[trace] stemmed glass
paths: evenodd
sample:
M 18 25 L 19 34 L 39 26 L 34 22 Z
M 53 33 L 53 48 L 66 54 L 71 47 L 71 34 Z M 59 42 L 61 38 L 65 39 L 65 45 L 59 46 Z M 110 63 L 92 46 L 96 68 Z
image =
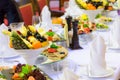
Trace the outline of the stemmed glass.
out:
M 64 9 L 66 10 L 69 6 L 69 1 L 65 1 L 64 4 Z
M 22 27 L 24 24 L 24 22 L 14 22 L 16 23 L 11 23 L 9 27 L 10 29 L 15 30 L 19 30 L 21 26 Z
M 34 26 L 40 23 L 41 19 L 40 20 L 40 16 L 38 16 L 34 15 L 33 17 L 32 15 L 32 25 L 34 25 Z

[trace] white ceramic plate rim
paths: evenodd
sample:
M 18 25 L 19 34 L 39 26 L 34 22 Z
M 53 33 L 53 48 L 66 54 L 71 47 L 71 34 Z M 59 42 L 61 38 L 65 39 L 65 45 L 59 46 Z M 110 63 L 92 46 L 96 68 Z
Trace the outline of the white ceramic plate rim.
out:
M 20 56 L 21 55 L 15 54 L 8 55 L 4 54 L 3 58 L 6 59 L 15 58 Z M 1 55 L 0 58 L 1 59 L 2 59 Z M 9 54 L 8 52 L 7 54 Z
M 106 74 L 102 75 L 93 75 L 89 74 L 88 76 L 92 78 L 105 77 L 111 76 L 114 72 L 112 68 L 108 67 L 107 70 Z
M 96 29 L 96 31 L 102 32 L 109 31 L 109 29 Z
M 109 46 L 108 49 L 115 50 L 120 50 L 120 47 L 115 47 Z

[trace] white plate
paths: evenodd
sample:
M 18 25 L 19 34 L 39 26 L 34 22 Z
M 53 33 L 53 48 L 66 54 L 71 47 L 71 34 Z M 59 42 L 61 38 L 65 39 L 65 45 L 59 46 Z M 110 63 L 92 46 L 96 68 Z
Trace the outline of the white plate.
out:
M 113 75 L 114 72 L 112 68 L 107 68 L 107 69 L 106 73 L 105 73 L 101 75 L 93 75 L 89 73 L 88 76 L 92 78 L 96 78 L 103 77 L 107 77 Z
M 120 50 L 120 48 L 119 47 L 115 47 L 109 46 L 108 49 L 115 50 Z
M 10 49 L 6 49 L 8 50 L 5 50 L 4 54 L 0 55 L 0 58 L 3 58 L 1 57 L 6 58 L 14 58 L 19 57 L 19 53 L 18 55 L 14 50 Z M 1 54 L 1 50 L 0 52 Z
M 41 57 L 41 60 L 39 60 L 39 63 L 43 65 L 48 64 L 54 63 L 64 60 L 66 57 L 60 60 L 56 60 L 56 61 L 49 59 L 45 56 L 41 55 L 40 54 L 38 58 L 40 59 Z

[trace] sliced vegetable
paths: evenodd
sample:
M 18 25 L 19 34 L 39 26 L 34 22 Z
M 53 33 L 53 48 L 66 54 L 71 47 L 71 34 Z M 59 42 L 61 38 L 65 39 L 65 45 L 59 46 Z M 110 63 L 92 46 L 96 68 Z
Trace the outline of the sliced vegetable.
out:
M 96 19 L 100 18 L 102 15 L 101 14 L 97 14 L 95 18 Z
M 36 79 L 32 76 L 29 76 L 28 80 L 34 80 Z
M 54 36 L 55 33 L 51 31 L 45 33 L 49 36 Z
M 53 43 L 53 44 L 50 45 L 50 48 L 53 48 L 57 49 L 59 47 Z
M 6 79 L 6 76 L 2 74 L 0 74 L 0 78 Z
M 12 80 L 13 79 L 19 78 L 19 74 L 17 73 L 16 73 L 12 76 Z
M 51 53 L 53 53 L 57 51 L 56 49 L 52 48 L 48 48 L 48 52 Z

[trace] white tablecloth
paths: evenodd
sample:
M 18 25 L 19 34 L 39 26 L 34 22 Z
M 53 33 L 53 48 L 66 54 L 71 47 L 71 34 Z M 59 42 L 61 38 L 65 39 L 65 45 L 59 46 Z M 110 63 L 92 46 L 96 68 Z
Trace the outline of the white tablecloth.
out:
M 81 76 L 83 79 L 88 80 L 113 80 L 113 76 L 114 74 L 110 76 L 106 77 L 92 78 L 89 77 L 84 74 L 85 73 L 84 71 L 88 64 L 89 64 L 90 54 L 89 46 L 88 45 L 90 44 L 85 44 L 87 45 L 82 45 L 83 49 L 74 50 L 68 49 L 69 53 L 69 54 L 66 60 L 68 60 L 69 66 L 68 66 L 70 70 L 74 71 L 77 75 Z M 119 68 L 120 62 L 120 50 L 114 50 L 114 49 L 112 50 L 107 48 L 106 51 L 106 59 L 107 67 L 111 68 L 115 71 L 118 66 Z M 44 69 L 46 73 L 55 80 L 57 80 L 59 75 L 60 78 L 60 72 L 58 71 L 54 71 L 50 70 L 53 68 L 49 68 L 52 66 L 50 65 L 45 65 L 47 66 L 45 69 L 45 66 L 40 66 L 41 69 L 42 67 L 43 71 Z M 101 35 L 105 40 L 107 45 L 109 41 L 108 37 L 109 39 L 109 31 L 105 32 L 97 32 L 98 35 Z M 61 62 L 60 64 L 63 64 L 63 66 L 67 64 L 63 62 L 65 61 Z
M 68 67 L 72 70 L 77 74 L 86 80 L 109 80 L 113 78 L 113 75 L 109 76 L 110 77 L 100 78 L 90 78 L 84 75 L 81 75 L 83 69 L 81 68 L 85 68 L 87 65 L 88 63 L 89 65 L 89 57 L 90 59 L 89 54 L 90 56 L 89 48 L 88 44 L 84 44 L 86 45 L 80 45 L 84 48 L 83 49 L 77 50 L 73 50 L 67 49 L 69 50 L 69 54 L 65 60 L 67 60 L 66 64 L 64 60 L 62 61 L 64 62 L 60 61 L 62 62 L 57 62 L 63 65 L 61 66 L 66 66 L 64 65 L 69 64 Z M 113 68 L 115 71 L 116 67 L 118 67 L 120 64 L 120 50 L 111 50 L 107 49 L 106 56 L 106 58 L 107 66 Z M 54 68 L 55 66 L 53 65 L 57 65 L 55 63 L 51 64 L 44 65 L 40 65 L 38 61 L 37 64 L 42 70 L 43 70 L 52 78 L 54 79 L 52 80 L 57 80 L 58 76 L 60 76 L 60 73 L 62 73 L 58 71 L 53 71 L 53 66 Z M 17 64 L 20 62 L 21 63 L 26 63 L 26 62 L 21 56 L 17 56 L 17 57 L 7 59 L 7 58 L 3 60 L 8 61 L 9 61 L 10 66 Z M 105 38 L 106 44 L 109 42 L 109 32 L 97 32 L 97 35 L 99 35 L 103 36 L 104 40 Z M 17 62 L 15 61 L 13 60 L 17 60 Z M 54 69 L 55 70 L 55 67 Z

